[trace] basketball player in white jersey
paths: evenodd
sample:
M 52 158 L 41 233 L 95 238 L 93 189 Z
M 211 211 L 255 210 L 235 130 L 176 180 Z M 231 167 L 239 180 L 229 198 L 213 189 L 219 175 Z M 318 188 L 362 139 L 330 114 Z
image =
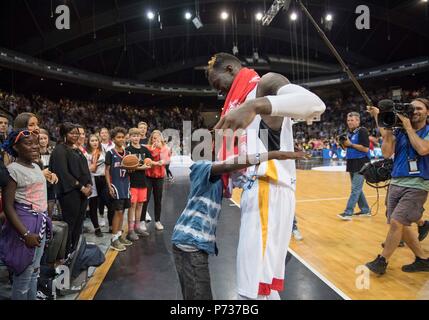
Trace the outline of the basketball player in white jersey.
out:
M 275 160 L 266 162 L 248 169 L 246 175 L 248 183 L 239 185 L 244 189 L 241 200 L 241 219 L 240 234 L 237 255 L 237 288 L 239 299 L 261 299 L 280 300 L 279 292 L 284 290 L 285 260 L 292 232 L 295 207 L 296 173 L 295 162 L 291 160 L 281 161 Z M 230 54 L 218 53 L 210 60 L 206 75 L 211 86 L 227 95 L 220 122 L 216 125 L 215 129 L 246 130 L 245 146 L 240 145 L 240 153 L 259 154 L 276 150 L 294 152 L 294 143 L 292 129 L 292 119 L 311 119 L 322 114 L 326 109 L 325 105 L 319 97 L 304 88 L 290 83 L 283 75 L 270 73 L 260 78 L 254 70 L 243 68 L 240 61 Z M 230 183 L 224 183 L 225 187 L 235 186 L 229 177 Z M 263 131 L 268 134 L 268 139 L 263 139 Z

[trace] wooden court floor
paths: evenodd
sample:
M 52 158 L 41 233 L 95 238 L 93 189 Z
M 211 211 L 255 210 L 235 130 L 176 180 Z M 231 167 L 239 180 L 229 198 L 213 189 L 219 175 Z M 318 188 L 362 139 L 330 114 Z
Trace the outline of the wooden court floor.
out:
M 378 214 L 372 217 L 355 218 L 350 222 L 340 220 L 336 215 L 343 212 L 350 192 L 350 181 L 347 173 L 336 172 L 298 171 L 297 210 L 298 226 L 305 239 L 301 242 L 291 241 L 291 248 L 309 265 L 350 298 L 354 300 L 382 300 L 429 299 L 429 273 L 421 273 L 409 274 L 401 271 L 401 266 L 414 262 L 414 256 L 409 248 L 398 248 L 389 263 L 387 273 L 380 277 L 371 274 L 362 267 L 365 263 L 371 261 L 382 251 L 381 244 L 385 239 L 388 229 L 385 217 L 385 190 L 380 190 L 380 205 Z M 376 190 L 365 185 L 365 192 L 370 206 L 376 202 Z M 429 252 L 429 238 L 422 243 L 425 250 Z M 239 203 L 240 193 L 238 189 L 234 194 L 234 200 Z M 429 210 L 429 201 L 425 207 Z M 427 212 L 424 218 L 429 218 Z

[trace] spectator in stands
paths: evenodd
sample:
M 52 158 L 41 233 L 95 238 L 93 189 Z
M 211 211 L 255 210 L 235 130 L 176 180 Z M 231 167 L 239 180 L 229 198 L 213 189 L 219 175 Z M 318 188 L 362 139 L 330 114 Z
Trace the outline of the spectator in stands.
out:
M 78 125 L 79 137 L 75 144 L 75 147 L 79 149 L 84 156 L 86 156 L 87 151 L 85 147 L 86 133 L 84 128 L 80 125 Z
M 92 193 L 89 199 L 89 206 L 90 218 L 94 228 L 94 232 L 97 237 L 103 237 L 99 223 L 97 214 L 99 198 L 102 196 L 98 194 L 97 184 L 95 180 L 96 176 L 100 181 L 100 177 L 105 180 L 104 171 L 105 170 L 104 163 L 104 156 L 102 152 L 101 145 L 100 141 L 97 135 L 93 134 L 89 136 L 89 142 L 86 151 L 87 151 L 85 155 L 87 159 L 92 181 Z M 103 192 L 105 190 L 100 190 Z
M 140 142 L 141 145 L 146 145 L 148 144 L 148 140 L 147 136 L 148 126 L 146 122 L 139 122 L 138 127 L 141 131 L 141 135 Z
M 49 133 L 44 129 L 40 129 L 39 139 L 40 153 L 40 161 L 42 170 L 49 170 L 49 166 L 50 158 L 52 150 L 49 146 Z M 48 213 L 50 218 L 52 218 L 53 211 L 55 204 L 56 200 L 54 184 L 47 181 L 47 187 Z
M 104 227 L 106 224 L 106 220 L 104 217 L 104 208 L 106 207 L 108 211 L 107 214 L 107 218 L 109 226 L 109 231 L 111 231 L 114 212 L 110 205 L 110 199 L 109 194 L 108 187 L 106 183 L 104 170 L 102 174 L 99 176 L 103 178 L 95 178 L 97 184 L 98 182 L 97 191 L 100 195 L 99 200 L 99 213 L 101 217 L 99 223 L 100 227 Z M 114 148 L 114 144 L 111 140 L 109 130 L 106 128 L 102 128 L 99 133 L 103 157 L 105 159 L 107 152 Z M 101 167 L 100 170 L 101 173 Z
M 147 202 L 144 203 L 143 212 L 146 212 L 150 199 L 152 191 L 154 196 L 155 226 L 155 230 L 163 230 L 164 228 L 160 221 L 164 179 L 166 175 L 165 166 L 170 162 L 169 152 L 161 132 L 158 130 L 154 130 L 149 138 L 148 147 L 153 159 L 152 168 L 146 170 L 146 176 L 148 177 Z
M 15 119 L 14 122 L 14 129 L 20 129 L 25 128 L 31 131 L 40 129 L 39 128 L 39 121 L 36 115 L 32 113 L 27 112 L 19 114 Z
M 39 120 L 35 114 L 27 112 L 19 114 L 14 121 L 14 129 L 16 130 L 25 128 L 30 131 L 40 132 L 39 124 Z M 47 168 L 43 170 L 44 177 L 45 175 L 46 180 L 51 182 L 56 183 L 58 179 L 56 175 Z M 5 164 L 8 164 L 14 161 L 14 159 L 10 157 L 5 155 Z
M 130 188 L 129 175 L 126 169 L 122 167 L 122 160 L 127 153 L 125 149 L 125 137 L 127 133 L 126 129 L 120 127 L 116 127 L 111 131 L 111 136 L 116 147 L 108 152 L 107 151 L 105 163 L 105 172 L 106 182 L 108 186 L 110 197 L 113 199 L 111 204 L 114 211 L 112 230 L 112 236 L 110 248 L 117 251 L 125 251 L 127 246 L 132 245 L 132 242 L 124 238 L 122 229 L 125 210 L 130 208 L 131 204 L 129 190 Z
M 104 154 L 105 156 L 107 152 L 114 148 L 114 143 L 111 141 L 109 131 L 107 128 L 102 128 L 99 133 L 101 141 L 102 150 Z
M 17 160 L 8 166 L 10 178 L 3 192 L 5 206 L 4 210 L 7 220 L 0 235 L 0 258 L 13 273 L 12 300 L 36 300 L 37 288 L 37 281 L 40 271 L 40 263 L 45 247 L 46 240 L 51 238 L 51 232 L 52 228 L 50 219 L 47 213 L 47 200 L 46 181 L 41 169 L 36 163 L 39 158 L 39 141 L 37 131 L 30 131 L 26 129 L 19 129 L 10 134 L 6 143 L 6 150 Z
M 109 202 L 108 190 L 105 177 L 105 155 L 102 148 L 101 143 L 100 137 L 97 135 L 90 135 L 89 142 L 87 149 L 88 153 L 92 155 L 92 169 L 90 165 L 91 174 L 94 176 L 94 180 L 96 189 L 98 196 L 97 202 L 98 210 L 101 220 L 97 219 L 100 228 L 105 226 L 104 213 L 104 208 Z
M 8 132 L 9 123 L 9 119 L 5 114 L 1 113 L 0 114 L 0 144 L 2 144 L 5 140 L 7 136 Z
M 59 177 L 59 181 L 57 189 L 57 196 L 61 206 L 63 219 L 69 226 L 67 253 L 71 253 L 75 250 L 83 229 L 83 224 L 85 217 L 88 202 L 88 198 L 91 194 L 92 190 L 91 177 L 86 159 L 80 151 L 75 147 L 80 135 L 78 125 L 67 122 L 60 126 L 60 135 L 62 139 L 62 143 L 57 144 L 51 155 L 50 164 L 50 169 Z

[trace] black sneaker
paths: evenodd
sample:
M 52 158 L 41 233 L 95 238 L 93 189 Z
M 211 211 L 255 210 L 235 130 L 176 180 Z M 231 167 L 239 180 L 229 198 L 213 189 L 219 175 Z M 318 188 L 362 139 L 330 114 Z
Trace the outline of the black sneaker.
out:
M 419 225 L 418 230 L 418 235 L 419 233 L 418 240 L 421 241 L 422 241 L 428 236 L 429 232 L 429 221 L 425 221 L 423 226 L 420 227 Z
M 385 258 L 379 255 L 378 255 L 376 259 L 373 261 L 366 264 L 369 270 L 379 275 L 381 275 L 385 274 L 387 267 L 388 263 L 386 262 Z
M 355 213 L 354 216 L 359 217 L 372 217 L 372 213 L 370 212 L 365 213 L 361 212 L 357 213 Z
M 336 216 L 338 217 L 344 221 L 352 221 L 352 215 L 348 215 L 344 213 L 340 214 Z
M 103 237 L 103 234 L 100 228 L 94 230 L 96 231 L 94 232 L 97 238 L 98 236 L 99 238 Z
M 416 258 L 415 262 L 409 265 L 406 265 L 402 267 L 402 271 L 405 272 L 411 273 L 418 272 L 429 272 L 429 259 L 423 259 L 416 257 Z
M 401 240 L 398 246 L 399 247 L 405 247 L 405 242 Z M 381 244 L 382 248 L 386 247 L 385 246 L 385 243 L 384 242 Z

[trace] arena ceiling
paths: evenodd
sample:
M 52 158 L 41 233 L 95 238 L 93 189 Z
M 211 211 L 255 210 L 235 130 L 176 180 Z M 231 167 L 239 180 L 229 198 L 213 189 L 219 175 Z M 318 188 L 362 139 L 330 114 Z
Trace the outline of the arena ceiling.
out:
M 270 8 L 272 0 L 223 1 L 213 0 L 159 0 L 155 1 L 121 0 L 2 0 L 0 13 L 3 26 L 0 32 L 1 46 L 45 60 L 109 76 L 162 83 L 174 83 L 190 85 L 206 85 L 203 68 L 211 54 L 220 51 L 231 52 L 234 45 L 238 48 L 238 57 L 261 72 L 276 71 L 296 80 L 338 73 L 342 70 L 325 45 L 295 4 L 286 12 L 281 11 L 267 28 L 255 20 L 255 13 Z M 357 70 L 417 57 L 429 55 L 429 31 L 428 4 L 420 0 L 374 0 L 370 1 L 340 0 L 303 0 L 318 22 L 329 12 L 333 17 L 332 29 L 327 34 L 351 68 Z M 55 24 L 55 8 L 62 4 L 69 5 L 71 16 L 71 30 L 57 30 Z M 370 30 L 356 30 L 355 21 L 358 16 L 355 12 L 357 6 L 365 4 L 370 8 L 371 20 Z M 196 29 L 191 21 L 186 21 L 184 15 L 187 10 L 194 16 L 197 11 L 203 24 L 202 28 Z M 219 17 L 221 10 L 229 12 L 229 18 L 223 22 Z M 290 14 L 294 9 L 298 14 L 298 20 L 290 22 Z M 151 9 L 155 14 L 154 20 L 148 20 L 146 14 Z

